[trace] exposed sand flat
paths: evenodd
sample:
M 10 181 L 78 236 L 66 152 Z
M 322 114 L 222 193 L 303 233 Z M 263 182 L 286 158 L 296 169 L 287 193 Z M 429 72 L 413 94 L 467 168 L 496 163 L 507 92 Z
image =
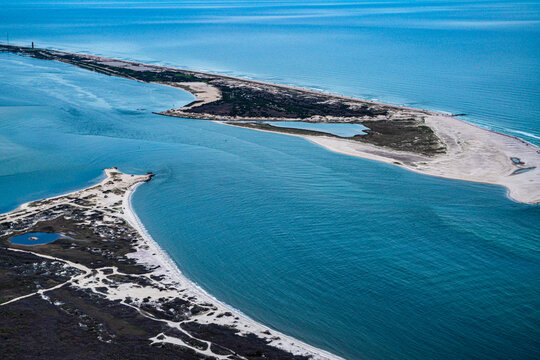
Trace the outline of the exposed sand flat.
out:
M 426 118 L 426 124 L 431 127 L 447 146 L 447 153 L 431 157 L 381 148 L 351 140 L 318 136 L 303 136 L 308 140 L 335 152 L 379 161 L 400 166 L 419 173 L 447 178 L 506 186 L 508 190 L 508 196 L 512 199 L 519 202 L 534 204 L 540 203 L 540 148 L 518 138 L 490 131 L 448 115 L 438 114 L 432 114 Z
M 191 108 L 219 100 L 223 97 L 219 89 L 207 83 L 203 82 L 159 82 L 161 84 L 183 89 L 191 93 L 196 97 L 196 101 L 193 102 L 181 108 L 184 110 L 191 109 Z M 179 111 L 176 109 L 172 109 L 171 112 Z

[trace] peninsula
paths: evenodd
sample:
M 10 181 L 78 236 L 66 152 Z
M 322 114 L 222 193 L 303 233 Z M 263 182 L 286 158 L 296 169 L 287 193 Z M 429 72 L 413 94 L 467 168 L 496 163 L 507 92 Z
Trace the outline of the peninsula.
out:
M 181 108 L 162 111 L 162 115 L 217 121 L 229 125 L 299 136 L 335 152 L 380 161 L 423 174 L 447 178 L 500 185 L 508 188 L 508 196 L 518 202 L 535 204 L 540 203 L 540 148 L 518 138 L 484 129 L 450 115 L 436 112 L 385 104 L 288 86 L 215 74 L 140 63 L 48 49 L 5 45 L 0 45 L 0 51 L 15 53 L 40 59 L 59 61 L 104 74 L 171 86 L 185 90 L 193 94 L 197 99 Z M 279 121 L 313 123 L 337 123 L 360 124 L 366 127 L 365 133 L 347 137 L 335 135 L 329 132 L 278 126 L 267 123 Z
M 0 332 L 0 351 L 3 359 L 73 359 L 75 354 L 82 359 L 292 359 L 341 359 L 333 355 L 261 325 L 216 300 L 183 276 L 176 266 L 147 233 L 131 207 L 130 197 L 138 185 L 151 180 L 153 174 L 129 175 L 112 168 L 105 170 L 106 177 L 97 185 L 65 195 L 27 203 L 8 213 L 0 215 Z M 43 242 L 41 238 L 48 239 L 54 234 L 53 242 Z M 25 244 L 16 240 L 23 237 Z

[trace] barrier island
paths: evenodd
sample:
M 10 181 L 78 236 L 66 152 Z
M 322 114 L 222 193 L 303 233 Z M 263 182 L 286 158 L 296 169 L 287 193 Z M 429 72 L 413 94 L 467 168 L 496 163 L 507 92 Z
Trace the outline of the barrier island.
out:
M 58 61 L 103 74 L 180 88 L 194 94 L 196 100 L 178 109 L 166 110 L 158 114 L 177 117 L 217 121 L 224 124 L 303 137 L 312 142 L 335 152 L 380 161 L 423 174 L 448 178 L 506 186 L 510 198 L 519 202 L 535 204 L 540 203 L 540 148 L 516 137 L 491 131 L 461 120 L 448 114 L 381 103 L 337 95 L 301 88 L 196 71 L 175 68 L 48 49 L 8 45 L 0 45 L 0 51 L 24 55 L 39 59 Z M 294 121 L 310 123 L 341 123 L 360 124 L 368 128 L 364 133 L 349 137 L 344 137 L 321 131 L 275 126 L 267 122 Z

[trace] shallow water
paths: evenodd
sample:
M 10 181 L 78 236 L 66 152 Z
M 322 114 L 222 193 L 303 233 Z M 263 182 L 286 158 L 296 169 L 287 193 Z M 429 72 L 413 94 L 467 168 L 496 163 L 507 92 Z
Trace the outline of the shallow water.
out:
M 277 122 L 265 122 L 274 126 L 300 129 L 304 129 L 323 132 L 332 134 L 343 137 L 352 137 L 356 135 L 361 135 L 366 133 L 364 131 L 368 129 L 368 128 L 360 124 L 351 124 L 329 123 L 309 123 L 305 122 L 283 121 Z
M 1 54 L 0 63 L 0 211 L 9 211 L 22 202 L 59 194 L 91 185 L 103 177 L 101 169 L 113 166 L 130 173 L 156 172 L 154 180 L 139 187 L 134 196 L 134 208 L 151 234 L 190 277 L 214 295 L 252 317 L 289 334 L 352 359 L 534 359 L 539 357 L 540 208 L 515 203 L 506 198 L 504 188 L 422 176 L 380 163 L 331 153 L 299 138 L 215 124 L 211 122 L 157 116 L 151 113 L 188 103 L 195 98 L 179 90 L 104 76 L 65 65 Z M 0 15 L 0 31 L 9 31 L 11 39 L 106 55 L 251 76 L 259 79 L 317 87 L 334 92 L 467 114 L 475 121 L 537 142 L 540 137 L 538 10 L 537 3 L 483 2 L 421 2 L 312 4 L 285 2 L 281 4 L 156 2 L 151 5 L 134 2 L 17 2 L 6 2 Z
M 519 169 L 513 172 L 514 175 L 520 174 L 526 172 L 536 169 L 535 167 L 530 167 L 532 168 L 527 168 Z

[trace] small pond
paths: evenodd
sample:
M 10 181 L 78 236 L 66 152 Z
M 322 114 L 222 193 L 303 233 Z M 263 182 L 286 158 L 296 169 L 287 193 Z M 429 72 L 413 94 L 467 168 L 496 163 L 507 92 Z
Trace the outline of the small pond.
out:
M 12 237 L 10 240 L 11 243 L 21 245 L 38 245 L 50 243 L 61 238 L 69 238 L 60 233 L 51 233 L 35 232 L 33 233 L 28 233 Z
M 527 168 L 524 168 L 516 170 L 511 174 L 513 175 L 519 174 L 530 171 L 535 169 L 537 167 L 531 167 Z

